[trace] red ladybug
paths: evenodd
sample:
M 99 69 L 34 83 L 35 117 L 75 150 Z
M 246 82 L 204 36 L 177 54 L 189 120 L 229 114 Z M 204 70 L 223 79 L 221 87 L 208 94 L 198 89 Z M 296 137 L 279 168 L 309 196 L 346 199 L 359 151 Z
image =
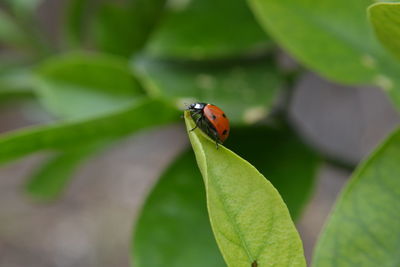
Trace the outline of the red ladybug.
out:
M 229 121 L 227 117 L 223 111 L 215 105 L 204 103 L 194 103 L 189 105 L 187 109 L 190 111 L 192 117 L 196 124 L 196 127 L 191 130 L 192 131 L 198 127 L 215 141 L 218 148 L 218 144 L 221 144 L 228 138 L 230 129 Z

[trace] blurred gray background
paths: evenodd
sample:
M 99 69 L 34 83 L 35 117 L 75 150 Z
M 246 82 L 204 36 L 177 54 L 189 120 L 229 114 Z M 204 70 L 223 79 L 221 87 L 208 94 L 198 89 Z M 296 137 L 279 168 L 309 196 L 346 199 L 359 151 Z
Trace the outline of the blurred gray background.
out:
M 62 199 L 51 204 L 36 203 L 22 193 L 22 185 L 37 163 L 46 158 L 45 154 L 34 155 L 0 169 L 0 267 L 76 267 L 129 266 L 129 250 L 132 227 L 144 198 L 164 169 L 189 143 L 182 124 L 147 131 L 122 141 L 82 165 Z M 290 110 L 291 120 L 307 143 L 322 151 L 332 159 L 341 159 L 354 164 L 360 160 L 400 122 L 399 118 L 386 97 L 379 89 L 367 87 L 345 87 L 330 83 L 312 73 L 305 73 L 296 87 Z M 310 260 L 316 239 L 337 195 L 350 175 L 350 170 L 327 162 L 320 167 L 315 193 L 298 224 L 304 243 L 306 254 Z M 29 113 L 23 104 L 0 106 L 0 132 L 6 132 L 21 127 L 38 123 L 43 120 L 43 115 L 38 107 L 30 106 Z M 63 7 L 63 1 L 49 1 L 40 9 L 43 19 L 43 26 L 56 37 L 57 21 L 57 10 Z

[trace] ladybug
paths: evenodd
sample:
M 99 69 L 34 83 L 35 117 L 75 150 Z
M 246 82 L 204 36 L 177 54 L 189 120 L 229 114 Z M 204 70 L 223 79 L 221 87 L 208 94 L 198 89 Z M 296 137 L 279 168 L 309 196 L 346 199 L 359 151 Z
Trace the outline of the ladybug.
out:
M 222 110 L 216 106 L 211 104 L 197 102 L 189 105 L 187 109 L 190 111 L 191 116 L 197 125 L 191 131 L 195 130 L 198 127 L 216 142 L 217 147 L 218 149 L 218 144 L 222 144 L 229 136 L 230 127 L 228 118 Z

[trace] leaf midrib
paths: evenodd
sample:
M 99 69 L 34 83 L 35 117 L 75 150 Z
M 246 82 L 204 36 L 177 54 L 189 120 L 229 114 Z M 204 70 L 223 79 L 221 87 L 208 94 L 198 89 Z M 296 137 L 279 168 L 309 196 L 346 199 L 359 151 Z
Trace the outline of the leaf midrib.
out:
M 243 248 L 250 261 L 250 264 L 255 260 L 251 253 L 246 240 L 245 239 L 243 234 L 239 226 L 234 219 L 231 214 L 232 214 L 231 209 L 228 204 L 223 200 L 226 199 L 222 197 L 222 192 L 221 188 L 217 182 L 212 179 L 211 179 L 214 187 L 218 192 L 218 197 L 222 204 L 224 209 L 226 212 L 228 216 L 229 221 L 232 225 L 235 231 L 239 238 Z M 206 157 L 205 156 L 206 168 L 206 180 L 209 180 L 208 171 L 208 162 Z M 209 198 L 208 189 L 207 191 L 207 201 L 208 205 L 210 203 Z M 220 149 L 225 149 L 222 145 Z M 209 184 L 207 181 L 207 188 Z M 211 211 L 210 209 L 209 207 L 209 211 Z
M 203 157 L 205 172 L 203 173 L 204 181 L 206 189 L 207 205 L 208 210 L 210 214 L 211 215 L 209 189 L 208 191 L 209 186 L 208 163 L 207 158 L 205 154 L 206 154 L 197 134 L 193 132 L 189 133 L 192 134 L 195 138 L 198 147 L 202 157 Z M 230 212 L 227 212 L 228 218 L 234 229 L 234 230 L 239 237 L 240 241 L 249 260 L 250 260 L 250 265 L 253 261 L 253 257 L 248 247 L 247 242 L 244 238 L 238 226 L 232 217 Z M 230 210 L 223 199 L 220 198 L 220 192 L 222 191 L 219 186 L 215 183 L 213 183 L 213 184 L 215 188 L 219 193 L 218 192 L 218 197 L 226 211 Z M 211 216 L 210 216 L 210 220 L 213 225 L 213 220 Z M 221 145 L 220 149 L 224 149 L 226 148 Z M 231 242 L 228 238 L 227 240 Z M 222 249 L 221 252 L 223 251 Z

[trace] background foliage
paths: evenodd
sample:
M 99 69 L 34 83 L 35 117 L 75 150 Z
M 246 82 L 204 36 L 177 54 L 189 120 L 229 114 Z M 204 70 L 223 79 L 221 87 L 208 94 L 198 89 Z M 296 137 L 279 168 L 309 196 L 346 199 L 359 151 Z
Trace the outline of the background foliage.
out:
M 27 180 L 25 187 L 27 194 L 43 201 L 60 198 L 77 168 L 92 156 L 104 151 L 122 138 L 149 129 L 182 121 L 180 117 L 185 103 L 199 101 L 217 104 L 228 114 L 232 125 L 231 136 L 225 145 L 258 169 L 262 176 L 241 159 L 224 148 L 216 154 L 202 136 L 192 144 L 205 182 L 206 198 L 192 151 L 182 152 L 160 178 L 144 205 L 133 236 L 132 261 L 138 266 L 225 266 L 213 236 L 206 210 L 207 203 L 213 230 L 226 263 L 230 266 L 254 266 L 255 259 L 247 259 L 241 254 L 245 250 L 250 255 L 264 242 L 273 244 L 270 250 L 259 255 L 258 266 L 267 266 L 275 262 L 283 266 L 304 265 L 302 246 L 288 213 L 295 222 L 299 218 L 313 190 L 317 170 L 323 161 L 333 161 L 325 153 L 303 142 L 296 127 L 288 116 L 294 89 L 301 75 L 309 69 L 334 82 L 353 85 L 370 84 L 382 88 L 398 110 L 400 106 L 399 81 L 400 21 L 398 17 L 400 4 L 395 1 L 326 0 L 315 2 L 303 0 L 191 0 L 184 1 L 162 0 L 110 1 L 66 0 L 57 41 L 42 29 L 38 10 L 43 3 L 39 0 L 8 0 L 0 5 L 0 104 L 16 103 L 27 100 L 39 103 L 51 118 L 42 124 L 5 133 L 0 136 L 0 163 L 5 164 L 40 151 L 50 151 L 50 156 Z M 359 166 L 341 195 L 322 235 L 314 256 L 313 266 L 393 266 L 398 262 L 396 250 L 399 239 L 400 196 L 396 160 L 399 155 L 397 130 Z M 224 240 L 219 231 L 227 226 L 224 216 L 232 217 L 240 236 L 227 229 L 230 242 Z M 282 49 L 294 57 L 299 63 L 287 69 L 279 61 Z M 266 234 L 264 227 L 268 222 L 286 229 L 267 228 L 270 240 L 257 240 Z M 233 244 L 242 238 L 251 240 L 243 251 Z M 208 181 L 220 181 L 223 185 L 218 193 Z M 234 207 L 226 214 L 221 202 Z M 226 165 L 230 166 L 223 176 L 218 168 Z M 241 172 L 244 176 L 233 180 L 226 180 Z M 264 195 L 256 188 L 265 188 Z M 344 165 L 352 164 L 338 159 Z M 221 193 L 226 201 L 220 202 Z M 263 174 L 273 186 L 265 181 Z M 289 237 L 282 241 L 286 233 Z

